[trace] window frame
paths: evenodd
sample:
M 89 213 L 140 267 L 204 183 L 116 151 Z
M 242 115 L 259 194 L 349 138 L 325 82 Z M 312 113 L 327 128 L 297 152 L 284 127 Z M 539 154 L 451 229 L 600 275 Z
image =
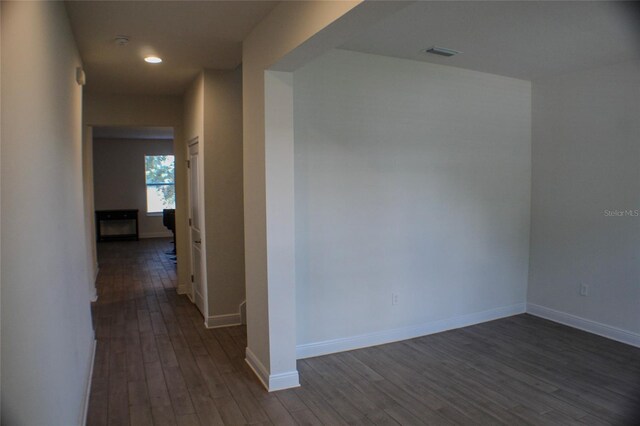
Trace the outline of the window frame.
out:
M 146 216 L 163 216 L 163 210 L 157 211 L 149 211 L 149 197 L 148 193 L 149 187 L 168 186 L 172 186 L 174 189 L 174 197 L 175 195 L 175 154 L 153 154 L 149 155 L 145 154 L 144 157 L 144 169 L 145 191 L 145 210 Z M 149 183 L 147 180 L 147 157 L 173 157 L 173 178 L 171 182 L 165 182 L 159 183 L 155 182 Z M 175 209 L 175 198 L 173 208 Z

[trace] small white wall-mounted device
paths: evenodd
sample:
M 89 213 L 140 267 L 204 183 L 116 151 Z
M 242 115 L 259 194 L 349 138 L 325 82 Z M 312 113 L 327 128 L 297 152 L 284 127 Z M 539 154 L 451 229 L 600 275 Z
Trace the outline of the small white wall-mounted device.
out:
M 84 71 L 81 67 L 77 67 L 76 70 L 76 81 L 78 85 L 84 86 L 86 83 L 86 76 Z

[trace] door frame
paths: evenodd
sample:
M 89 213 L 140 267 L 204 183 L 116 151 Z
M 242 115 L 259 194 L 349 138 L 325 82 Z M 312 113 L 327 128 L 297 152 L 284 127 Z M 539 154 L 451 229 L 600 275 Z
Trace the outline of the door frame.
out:
M 209 314 L 208 303 L 208 295 L 206 259 L 206 240 L 204 210 L 204 175 L 202 154 L 199 143 L 199 137 L 196 136 L 188 141 L 186 145 L 187 171 L 187 189 L 188 233 L 189 247 L 190 269 L 190 275 L 195 277 L 195 272 L 193 254 L 193 235 L 191 231 L 191 223 L 193 219 L 191 214 L 192 182 L 192 176 L 190 164 L 190 151 L 192 146 L 198 145 L 198 166 L 197 170 L 199 183 L 198 188 L 198 211 L 200 219 L 200 250 L 201 254 L 200 271 L 200 275 L 203 291 L 203 315 L 205 324 Z M 191 280 L 190 292 L 187 293 L 192 303 L 195 303 L 195 283 Z

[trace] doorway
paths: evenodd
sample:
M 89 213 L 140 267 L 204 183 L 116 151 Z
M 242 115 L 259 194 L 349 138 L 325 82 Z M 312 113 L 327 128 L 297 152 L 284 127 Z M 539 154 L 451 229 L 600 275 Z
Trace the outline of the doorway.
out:
M 174 153 L 174 127 L 95 126 L 86 128 L 87 135 L 84 142 L 84 159 L 86 214 L 90 224 L 88 232 L 91 237 L 91 247 L 95 247 L 97 241 L 131 241 L 145 239 L 166 239 L 166 254 L 175 264 L 177 255 L 175 251 L 176 163 Z M 97 259 L 94 249 L 93 257 Z

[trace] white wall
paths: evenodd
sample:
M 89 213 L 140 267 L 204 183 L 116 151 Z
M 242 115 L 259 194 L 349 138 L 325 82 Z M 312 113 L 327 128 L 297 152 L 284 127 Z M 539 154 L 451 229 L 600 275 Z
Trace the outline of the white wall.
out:
M 234 324 L 240 323 L 239 304 L 245 300 L 244 254 L 243 175 L 242 152 L 242 72 L 240 68 L 228 72 L 204 70 L 204 137 L 203 141 L 204 179 L 204 198 L 206 233 L 209 318 L 207 323 L 211 326 Z
M 243 179 L 242 146 L 242 72 L 240 68 L 232 71 L 203 70 L 186 92 L 184 100 L 184 118 L 187 141 L 198 137 L 203 183 L 201 187 L 204 213 L 201 228 L 203 232 L 201 248 L 206 251 L 203 275 L 206 279 L 207 293 L 205 324 L 210 327 L 240 324 L 239 304 L 245 300 L 244 253 Z
M 201 138 L 204 132 L 204 73 L 201 72 L 184 94 L 182 115 L 183 113 L 184 130 L 185 140 L 190 141 L 197 137 Z
M 156 127 L 180 127 L 182 123 L 182 97 L 170 95 L 136 95 L 106 94 L 87 92 L 83 100 L 83 120 L 85 124 L 95 126 L 128 126 L 139 127 L 143 126 Z M 92 76 L 87 75 L 87 80 Z
M 202 229 L 202 249 L 206 251 L 203 275 L 207 289 L 206 314 L 205 322 L 210 328 L 240 323 L 239 306 L 244 299 L 244 259 L 242 187 L 242 100 L 241 69 L 230 71 L 203 70 L 188 89 L 184 99 L 184 118 L 187 140 L 198 138 L 203 183 L 200 188 L 204 211 Z
M 1 310 L 1 293 L 2 295 L 1 286 L 2 278 L 0 273 L 0 367 L 2 364 L 1 359 L 1 345 L 2 347 L 1 338 L 1 323 L 2 325 L 1 317 L 2 319 Z M 1 161 L 2 156 L 1 151 L 2 153 L 1 145 L 2 147 L 2 133 L 0 130 L 0 188 L 1 186 L 2 176 L 1 169 L 2 159 Z M 2 68 L 2 31 L 0 31 L 0 71 Z M 1 219 L 2 215 L 1 190 L 0 193 L 0 237 L 2 234 L 2 221 Z M 2 86 L 0 83 L 0 118 L 2 114 Z M 0 402 L 1 400 L 1 370 L 1 366 L 0 369 Z M 0 24 L 2 17 L 2 8 L 0 5 Z M 0 420 L 2 409 L 1 402 L 0 403 Z M 2 270 L 1 263 L 1 254 L 0 257 L 0 271 Z M 0 127 L 1 129 L 1 122 Z
M 562 76 L 533 83 L 533 166 L 531 251 L 528 301 L 533 304 L 623 330 L 635 334 L 635 344 L 640 344 L 640 218 L 637 214 L 640 204 L 640 60 Z M 607 216 L 606 211 L 634 210 L 631 216 Z M 579 287 L 582 282 L 589 286 L 589 296 L 580 296 Z
M 145 155 L 172 155 L 174 142 L 170 140 L 124 139 L 94 139 L 93 143 L 94 161 L 93 169 L 95 190 L 94 197 L 96 210 L 121 209 L 138 209 L 139 232 L 140 238 L 168 236 L 173 235 L 163 224 L 163 219 L 161 215 L 148 215 L 146 211 L 146 202 Z
M 96 284 L 98 273 L 98 265 L 96 239 L 94 193 L 93 162 L 93 129 L 89 126 L 83 126 L 82 137 L 83 186 L 84 207 L 85 221 L 85 231 L 87 242 L 88 252 L 87 250 L 88 263 L 90 267 L 88 272 L 91 301 L 94 302 L 98 298 Z
M 43 424 L 76 425 L 81 423 L 89 376 L 94 341 L 89 304 L 88 262 L 83 208 L 81 115 L 82 89 L 75 83 L 75 69 L 81 65 L 63 4 L 59 2 L 2 2 L 2 68 L 1 85 L 3 109 L 1 118 L 2 224 L 1 248 L 2 266 L 2 424 Z
M 297 342 L 301 346 L 395 329 L 414 330 L 416 335 L 436 321 L 451 321 L 482 312 L 481 319 L 522 311 L 526 296 L 529 238 L 530 186 L 530 120 L 531 88 L 529 82 L 445 66 L 339 50 L 334 50 L 294 73 Z M 328 345 L 319 352 L 343 349 Z M 392 306 L 392 293 L 399 295 L 397 304 Z M 373 337 L 369 344 L 380 343 Z

